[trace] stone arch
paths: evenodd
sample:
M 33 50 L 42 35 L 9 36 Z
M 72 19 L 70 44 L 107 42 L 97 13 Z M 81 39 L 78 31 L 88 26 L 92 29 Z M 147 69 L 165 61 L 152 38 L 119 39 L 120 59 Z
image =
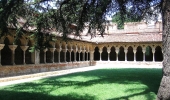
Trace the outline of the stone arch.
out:
M 74 59 L 74 51 L 72 51 L 71 54 L 71 60 L 73 63 Z
M 79 61 L 79 54 L 77 50 L 76 55 L 76 61 Z
M 23 64 L 23 51 L 20 46 L 21 46 L 21 41 L 19 40 L 15 43 L 18 45 L 16 49 L 15 50 L 15 64 L 19 64 L 19 65 Z
M 124 48 L 122 46 L 119 48 L 118 59 L 120 61 L 125 61 L 125 55 Z
M 64 62 L 64 54 L 63 50 L 61 50 L 60 55 L 60 62 Z
M 51 52 L 49 48 L 48 49 L 46 53 L 46 61 L 47 63 L 51 63 Z
M 30 42 L 29 40 L 27 45 L 29 46 L 27 50 L 25 52 L 25 63 L 28 64 L 32 64 L 33 63 L 31 59 L 31 54 L 33 53 L 30 52 L 30 48 L 32 45 L 31 40 Z
M 127 57 L 127 61 L 134 61 L 134 55 L 132 46 L 129 46 L 128 48 Z
M 59 58 L 59 52 L 61 57 L 61 53 L 60 53 L 62 49 L 61 46 L 61 42 L 59 41 L 55 43 L 55 47 L 56 49 L 54 53 L 54 62 L 56 62 L 61 63 L 59 62 L 61 58 L 59 60 L 58 56 Z
M 96 46 L 94 50 L 94 60 L 96 61 L 100 60 L 100 58 L 99 47 Z
M 110 61 L 116 61 L 116 56 L 115 47 L 113 45 L 111 48 L 110 57 Z
M 153 57 L 152 48 L 149 46 L 146 47 L 145 57 L 145 61 L 153 61 Z
M 66 56 L 66 61 L 69 62 L 70 62 L 70 53 L 67 49 Z
M 136 57 L 136 61 L 143 61 L 143 56 L 142 47 L 140 46 L 137 47 Z
M 11 59 L 12 55 L 11 57 L 11 51 L 9 47 L 8 48 L 9 43 L 9 39 L 7 38 L 5 38 L 4 41 L 5 46 L 4 47 L 1 51 L 1 61 L 2 65 L 11 65 Z
M 101 57 L 101 58 L 103 61 L 107 61 L 108 60 L 108 56 L 107 47 L 104 46 L 102 50 Z
M 155 49 L 155 61 L 163 61 L 163 59 L 162 48 L 159 46 L 158 45 Z

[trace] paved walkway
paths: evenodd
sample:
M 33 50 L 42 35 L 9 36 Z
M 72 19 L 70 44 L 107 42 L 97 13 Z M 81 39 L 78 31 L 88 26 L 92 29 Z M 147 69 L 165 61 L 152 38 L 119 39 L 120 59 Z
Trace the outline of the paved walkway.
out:
M 160 64 L 155 64 L 149 65 L 145 64 L 137 65 L 126 65 L 128 64 L 124 65 L 122 64 L 114 65 L 117 67 L 111 67 L 107 66 L 100 64 L 102 65 L 92 66 L 80 68 L 71 69 L 63 70 L 49 72 L 45 72 L 33 74 L 25 75 L 10 77 L 0 78 L 0 86 L 6 86 L 8 85 L 22 83 L 27 82 L 40 79 L 54 76 L 58 76 L 72 73 L 79 72 L 87 71 L 92 70 L 104 68 L 162 68 L 162 65 Z

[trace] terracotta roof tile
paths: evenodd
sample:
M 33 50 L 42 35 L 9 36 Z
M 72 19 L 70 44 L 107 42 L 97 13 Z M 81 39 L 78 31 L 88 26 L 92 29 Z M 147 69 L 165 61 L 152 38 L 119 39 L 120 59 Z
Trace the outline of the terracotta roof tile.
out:
M 82 39 L 78 39 L 78 38 L 76 39 L 81 40 L 91 42 L 96 42 L 101 43 L 106 42 L 104 43 L 111 42 L 161 42 L 162 40 L 162 34 L 158 33 L 140 33 L 138 34 L 118 34 L 104 35 L 104 37 L 103 37 L 99 35 L 98 35 L 95 37 L 91 39 L 91 37 L 89 36 L 82 36 Z M 77 38 L 73 38 L 75 39 Z

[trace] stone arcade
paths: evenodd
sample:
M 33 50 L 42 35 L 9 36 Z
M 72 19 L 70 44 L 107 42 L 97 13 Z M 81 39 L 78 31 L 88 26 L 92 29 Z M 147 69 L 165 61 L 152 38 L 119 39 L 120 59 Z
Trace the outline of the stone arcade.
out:
M 28 39 L 27 33 L 21 37 L 19 42 L 15 45 L 13 44 L 15 35 L 15 30 L 11 30 L 14 34 L 1 38 L 0 43 L 0 77 L 28 74 L 42 72 L 53 71 L 57 70 L 64 69 L 79 67 L 91 66 L 105 62 L 113 64 L 117 62 L 132 62 L 136 63 L 141 62 L 139 63 L 152 62 L 162 62 L 163 59 L 162 54 L 162 23 L 158 22 L 152 25 L 143 22 L 137 23 L 125 23 L 124 30 L 118 30 L 116 24 L 112 23 L 111 22 L 105 31 L 104 37 L 97 35 L 91 39 L 91 36 L 87 36 L 84 34 L 88 31 L 86 29 L 82 34 L 82 39 L 80 39 L 70 35 L 70 39 L 68 41 L 64 41 L 58 36 L 56 42 L 50 42 L 51 48 L 47 48 L 43 50 L 35 51 L 33 53 L 29 52 L 29 48 L 34 44 L 34 40 Z

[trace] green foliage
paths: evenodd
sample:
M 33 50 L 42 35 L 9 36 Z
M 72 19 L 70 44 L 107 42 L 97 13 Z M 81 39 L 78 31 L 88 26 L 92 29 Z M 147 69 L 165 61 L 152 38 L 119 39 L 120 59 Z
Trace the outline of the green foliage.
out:
M 24 34 L 24 31 L 31 31 L 34 35 L 35 33 L 34 40 L 36 41 L 34 47 L 36 50 L 48 45 L 45 43 L 40 43 L 44 40 L 48 40 L 46 36 L 43 34 L 51 34 L 51 31 L 55 31 L 62 34 L 63 39 L 65 39 L 71 34 L 81 37 L 81 32 L 85 29 L 83 28 L 87 28 L 88 30 L 87 34 L 90 34 L 93 38 L 96 34 L 96 30 L 103 36 L 105 30 L 105 26 L 107 22 L 106 20 L 106 16 L 111 16 L 113 13 L 118 12 L 117 15 L 121 17 L 115 18 L 115 21 L 119 23 L 118 25 L 121 29 L 121 26 L 124 22 L 138 20 L 138 21 L 147 13 L 148 9 L 152 6 L 154 7 L 154 10 L 159 9 L 160 0 L 106 0 L 51 0 L 1 0 L 0 3 L 0 29 L 1 31 L 0 36 L 4 36 L 10 34 L 8 30 L 9 28 L 13 28 L 17 30 L 16 37 L 16 41 L 22 35 Z M 152 15 L 150 9 L 148 15 Z
M 116 22 L 117 24 L 117 28 L 119 29 L 123 29 L 124 27 L 124 22 L 140 22 L 141 21 L 141 17 L 137 15 L 135 16 L 133 15 L 132 17 L 130 12 L 124 15 L 123 13 L 123 15 L 119 12 L 117 12 L 114 16 L 113 14 L 112 21 L 112 22 Z

